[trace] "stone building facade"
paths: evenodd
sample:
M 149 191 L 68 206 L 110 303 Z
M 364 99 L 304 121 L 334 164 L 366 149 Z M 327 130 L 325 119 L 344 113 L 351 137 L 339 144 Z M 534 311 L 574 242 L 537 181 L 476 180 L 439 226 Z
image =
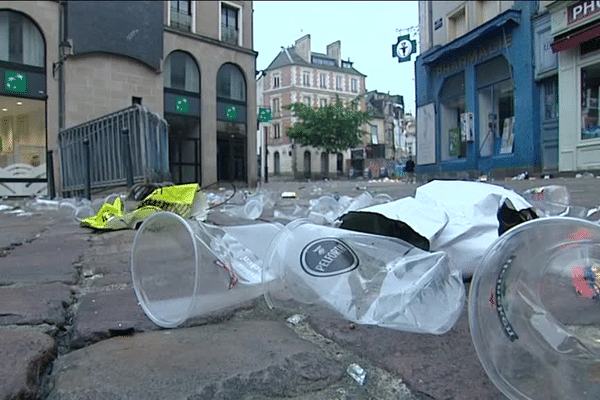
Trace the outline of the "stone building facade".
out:
M 267 139 L 267 160 L 269 175 L 300 178 L 323 178 L 347 174 L 353 162 L 352 149 L 336 154 L 328 154 L 317 148 L 298 146 L 287 137 L 286 132 L 297 120 L 289 110 L 284 110 L 284 106 L 297 102 L 303 102 L 314 107 L 322 106 L 334 102 L 337 94 L 346 103 L 365 93 L 365 75 L 356 70 L 352 62 L 341 59 L 341 43 L 337 41 L 328 45 L 325 53 L 312 52 L 310 35 L 306 35 L 296 41 L 294 46 L 282 49 L 264 72 L 258 83 L 262 94 L 260 107 L 269 107 L 272 111 L 272 121 L 259 124 L 259 134 Z M 360 104 L 362 110 L 366 110 L 366 104 L 363 98 Z M 360 150 L 364 155 L 364 147 L 355 150 Z
M 58 132 L 138 103 L 164 118 L 169 124 L 169 138 L 172 179 L 175 183 L 196 182 L 207 185 L 217 181 L 240 181 L 253 186 L 256 182 L 256 87 L 254 83 L 257 53 L 253 49 L 252 1 L 141 1 L 137 2 L 71 1 L 3 1 L 0 5 L 0 70 L 3 79 L 14 78 L 13 73 L 26 78 L 28 90 L 0 90 L 1 127 L 0 136 L 4 144 L 0 152 L 0 179 L 18 195 L 32 195 L 23 191 L 27 182 L 38 185 L 37 194 L 45 193 L 47 178 L 45 171 L 47 150 L 54 153 L 54 174 L 60 194 L 60 154 L 58 146 Z M 16 163 L 29 170 L 20 179 L 10 174 Z M 190 107 L 184 111 L 176 107 L 175 101 L 182 98 L 189 100 Z M 226 117 L 226 109 L 236 107 L 238 111 L 235 121 Z M 24 113 L 15 108 L 17 100 L 21 104 Z M 4 35 L 4 31 L 19 34 Z

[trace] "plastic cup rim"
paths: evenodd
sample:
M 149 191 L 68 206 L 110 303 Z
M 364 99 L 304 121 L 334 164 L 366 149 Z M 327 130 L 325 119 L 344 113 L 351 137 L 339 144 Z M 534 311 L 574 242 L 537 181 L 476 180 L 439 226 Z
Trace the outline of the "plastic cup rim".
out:
M 135 235 L 132 250 L 133 254 L 142 231 L 145 225 L 157 218 L 167 217 L 178 222 L 184 226 L 190 236 L 193 245 L 194 259 L 194 285 L 192 293 L 186 309 L 181 318 L 168 320 L 160 317 L 147 306 L 145 297 L 140 288 L 139 279 L 136 275 L 134 265 L 134 256 L 131 257 L 131 266 L 133 286 L 140 305 L 148 317 L 156 324 L 164 328 L 174 328 L 184 323 L 190 316 L 192 307 L 197 296 L 198 288 L 198 277 L 199 273 L 198 266 L 198 239 L 191 228 L 188 222 L 180 216 L 174 213 L 166 211 L 159 211 L 151 215 L 144 221 Z

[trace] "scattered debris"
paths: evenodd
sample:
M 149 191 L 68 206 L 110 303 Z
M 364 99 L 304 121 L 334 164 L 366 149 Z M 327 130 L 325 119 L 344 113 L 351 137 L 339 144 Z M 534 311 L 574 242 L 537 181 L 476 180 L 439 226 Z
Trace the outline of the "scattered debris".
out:
M 284 198 L 296 198 L 297 195 L 296 192 L 290 191 L 285 191 L 287 192 L 282 192 L 281 197 Z
M 361 386 L 364 386 L 366 382 L 366 378 L 367 374 L 365 370 L 359 365 L 355 363 L 348 365 L 346 372 Z
M 306 316 L 302 314 L 294 314 L 287 319 L 287 322 L 292 325 L 296 325 L 300 323 L 306 319 Z

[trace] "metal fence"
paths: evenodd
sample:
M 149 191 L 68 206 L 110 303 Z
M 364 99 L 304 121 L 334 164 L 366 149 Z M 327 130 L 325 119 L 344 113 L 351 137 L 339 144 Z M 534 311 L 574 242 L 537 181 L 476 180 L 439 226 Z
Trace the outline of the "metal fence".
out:
M 59 137 L 61 168 L 61 185 L 63 193 L 80 193 L 86 189 L 88 172 L 90 188 L 109 188 L 127 184 L 127 177 L 133 175 L 134 182 L 161 182 L 169 179 L 168 124 L 163 118 L 138 104 L 132 106 L 60 132 Z M 132 172 L 127 170 L 127 146 L 130 154 Z M 89 172 L 85 169 L 89 164 Z M 85 158 L 89 153 L 89 159 Z

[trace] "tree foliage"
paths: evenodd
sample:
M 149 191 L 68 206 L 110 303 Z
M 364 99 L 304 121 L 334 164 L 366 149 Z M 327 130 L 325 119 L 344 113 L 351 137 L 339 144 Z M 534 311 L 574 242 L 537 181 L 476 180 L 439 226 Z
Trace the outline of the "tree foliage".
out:
M 292 111 L 299 120 L 287 131 L 287 135 L 302 145 L 321 148 L 330 153 L 339 152 L 360 145 L 362 135 L 369 133 L 361 129 L 362 125 L 370 121 L 371 117 L 368 111 L 359 110 L 360 96 L 354 99 L 346 105 L 337 94 L 335 103 L 320 107 L 312 107 L 300 102 L 283 107 Z

